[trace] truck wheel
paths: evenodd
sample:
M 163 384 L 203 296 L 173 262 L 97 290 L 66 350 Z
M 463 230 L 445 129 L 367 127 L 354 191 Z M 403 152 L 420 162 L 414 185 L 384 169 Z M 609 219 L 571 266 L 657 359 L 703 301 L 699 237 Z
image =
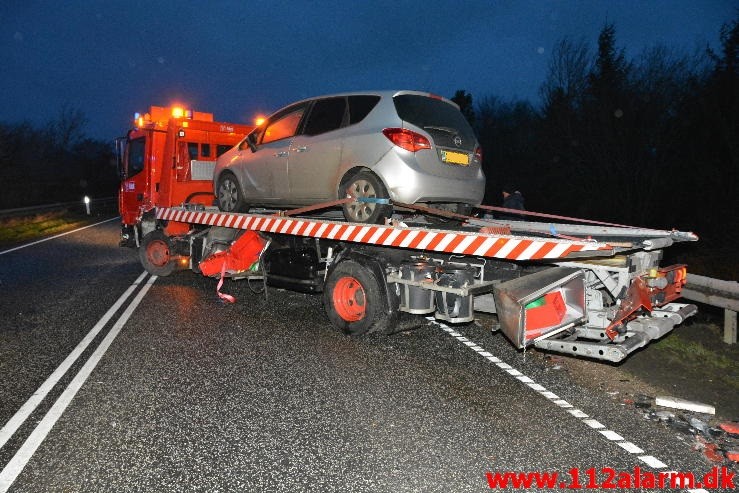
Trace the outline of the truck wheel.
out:
M 230 172 L 224 172 L 219 179 L 216 191 L 217 203 L 219 210 L 226 212 L 241 212 L 247 209 L 240 186 L 235 176 Z
M 176 265 L 171 254 L 171 244 L 168 237 L 160 230 L 156 230 L 147 234 L 143 239 L 139 251 L 139 255 L 140 261 L 146 271 L 153 275 L 162 277 L 170 275 L 174 270 Z
M 342 330 L 347 334 L 355 336 L 362 335 L 370 331 L 385 330 L 390 320 L 388 312 L 388 301 L 380 284 L 383 280 L 379 280 L 371 269 L 353 260 L 343 260 L 329 274 L 324 287 L 324 305 L 329 318 L 334 325 Z
M 352 176 L 342 187 L 342 192 L 344 197 L 352 196 L 356 197 L 369 198 L 388 199 L 389 195 L 384 185 L 378 177 L 370 172 L 362 171 Z M 392 205 L 367 202 L 359 202 L 357 201 L 344 204 L 343 209 L 344 216 L 346 220 L 352 222 L 376 224 L 383 224 L 386 218 L 392 217 L 393 210 Z

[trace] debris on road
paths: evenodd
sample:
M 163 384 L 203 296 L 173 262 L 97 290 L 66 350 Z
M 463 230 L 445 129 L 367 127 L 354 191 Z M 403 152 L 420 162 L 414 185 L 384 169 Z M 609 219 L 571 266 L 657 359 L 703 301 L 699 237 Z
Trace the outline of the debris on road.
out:
M 651 397 L 646 395 L 641 394 L 637 394 L 634 398 L 634 406 L 638 408 L 650 408 L 655 400 Z
M 710 405 L 675 397 L 665 396 L 657 396 L 655 399 L 655 404 L 659 406 L 691 411 L 699 413 L 715 415 L 715 406 Z
M 701 452 L 704 457 L 712 463 L 723 463 L 730 467 L 735 467 L 739 461 L 739 422 L 729 421 L 720 422 L 714 416 L 716 407 L 705 404 L 672 397 L 665 397 L 659 396 L 655 398 L 642 394 L 636 394 L 620 398 L 622 405 L 632 406 L 643 415 L 645 419 L 659 423 L 679 433 L 678 439 L 683 440 L 682 436 L 692 437 L 694 450 Z M 657 409 L 657 406 L 668 407 L 682 411 L 678 412 L 665 409 Z M 618 393 L 607 392 L 613 399 Z
M 739 423 L 735 422 L 724 422 L 719 425 L 720 429 L 733 436 L 739 437 Z
M 694 448 L 695 450 L 702 451 L 703 455 L 711 462 L 723 462 L 725 458 L 723 452 L 716 443 L 710 442 L 706 440 L 702 437 L 698 436 L 695 443 Z

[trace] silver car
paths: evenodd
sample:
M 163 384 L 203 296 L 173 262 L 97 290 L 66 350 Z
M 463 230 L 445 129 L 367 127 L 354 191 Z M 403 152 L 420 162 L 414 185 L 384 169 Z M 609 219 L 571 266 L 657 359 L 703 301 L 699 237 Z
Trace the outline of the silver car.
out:
M 390 199 L 398 208 L 403 203 L 435 206 L 463 212 L 481 203 L 485 187 L 485 178 L 481 166 L 481 150 L 472 130 L 456 104 L 444 98 L 427 93 L 414 91 L 378 91 L 340 94 L 307 99 L 290 105 L 276 112 L 247 136 L 241 143 L 219 157 L 214 172 L 214 188 L 219 209 L 228 212 L 246 211 L 251 206 L 297 207 L 349 197 L 360 198 Z M 352 201 L 343 205 L 344 216 L 349 222 L 381 223 L 393 213 L 393 205 L 381 201 Z

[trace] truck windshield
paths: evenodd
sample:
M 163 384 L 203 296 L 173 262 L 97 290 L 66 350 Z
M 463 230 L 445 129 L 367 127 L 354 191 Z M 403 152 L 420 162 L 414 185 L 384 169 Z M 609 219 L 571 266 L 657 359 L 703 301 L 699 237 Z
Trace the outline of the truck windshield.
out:
M 136 139 L 130 140 L 128 144 L 127 153 L 125 161 L 125 167 L 126 177 L 130 177 L 142 171 L 144 167 L 145 139 L 144 137 Z

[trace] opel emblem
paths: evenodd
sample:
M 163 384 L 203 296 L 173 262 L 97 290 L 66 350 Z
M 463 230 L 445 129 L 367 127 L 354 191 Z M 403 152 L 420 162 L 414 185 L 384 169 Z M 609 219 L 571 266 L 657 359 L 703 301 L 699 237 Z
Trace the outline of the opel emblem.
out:
M 455 146 L 460 147 L 462 144 L 462 140 L 460 136 L 456 135 L 453 139 L 453 144 L 454 142 Z

